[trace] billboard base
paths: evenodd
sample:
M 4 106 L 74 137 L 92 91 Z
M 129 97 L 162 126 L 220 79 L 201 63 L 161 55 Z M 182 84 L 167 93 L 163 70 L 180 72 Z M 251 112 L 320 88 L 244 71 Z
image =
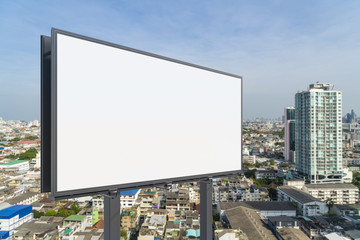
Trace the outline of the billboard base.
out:
M 116 190 L 112 191 L 109 191 L 109 194 L 102 194 L 104 197 L 104 240 L 115 240 L 120 239 L 120 222 L 121 218 L 120 207 L 120 191 Z M 200 181 L 200 236 L 200 240 L 206 240 L 213 239 L 212 218 L 212 179 L 205 179 Z

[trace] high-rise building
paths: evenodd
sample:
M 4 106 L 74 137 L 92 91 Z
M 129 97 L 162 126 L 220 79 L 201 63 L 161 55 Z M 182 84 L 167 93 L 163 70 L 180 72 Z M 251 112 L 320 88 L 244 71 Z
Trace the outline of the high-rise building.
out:
M 307 175 L 311 183 L 342 183 L 342 93 L 338 91 L 331 90 L 332 85 L 328 84 L 315 83 L 310 85 L 307 91 L 298 92 L 295 96 L 295 136 L 296 164 L 298 171 Z
M 286 107 L 284 111 L 284 122 L 285 142 L 285 160 L 288 161 L 294 162 L 295 142 L 295 108 L 293 107 Z

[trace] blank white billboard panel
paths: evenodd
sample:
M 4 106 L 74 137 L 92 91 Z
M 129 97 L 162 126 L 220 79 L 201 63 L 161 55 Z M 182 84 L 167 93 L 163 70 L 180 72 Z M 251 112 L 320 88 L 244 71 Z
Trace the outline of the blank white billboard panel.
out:
M 74 190 L 153 181 L 241 170 L 241 78 L 195 67 L 129 50 L 119 46 L 113 46 L 64 34 L 58 32 L 51 37 L 56 37 L 55 73 L 56 79 L 56 120 L 57 124 L 56 137 L 57 144 L 55 173 L 56 179 L 56 192 L 70 191 Z

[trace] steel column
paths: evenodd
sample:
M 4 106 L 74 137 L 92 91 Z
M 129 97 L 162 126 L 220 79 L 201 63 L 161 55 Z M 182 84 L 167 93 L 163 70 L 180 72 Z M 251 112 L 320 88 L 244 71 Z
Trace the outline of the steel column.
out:
M 200 240 L 211 240 L 213 239 L 212 218 L 212 179 L 207 179 L 200 182 Z
M 116 192 L 110 195 L 104 195 L 104 240 L 120 240 L 120 217 L 121 219 L 120 210 L 120 193 Z

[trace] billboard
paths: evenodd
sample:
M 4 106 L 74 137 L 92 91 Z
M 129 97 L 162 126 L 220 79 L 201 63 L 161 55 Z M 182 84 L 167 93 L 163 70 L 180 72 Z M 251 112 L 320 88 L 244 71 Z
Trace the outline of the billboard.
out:
M 239 76 L 218 71 L 114 44 L 52 28 L 51 39 L 51 96 L 51 113 L 42 110 L 43 115 L 51 115 L 50 122 L 46 125 L 51 127 L 50 141 L 51 179 L 42 179 L 51 182 L 51 191 L 54 198 L 88 195 L 114 189 L 123 190 L 168 183 L 194 180 L 209 177 L 223 176 L 238 173 L 241 168 L 242 80 Z

